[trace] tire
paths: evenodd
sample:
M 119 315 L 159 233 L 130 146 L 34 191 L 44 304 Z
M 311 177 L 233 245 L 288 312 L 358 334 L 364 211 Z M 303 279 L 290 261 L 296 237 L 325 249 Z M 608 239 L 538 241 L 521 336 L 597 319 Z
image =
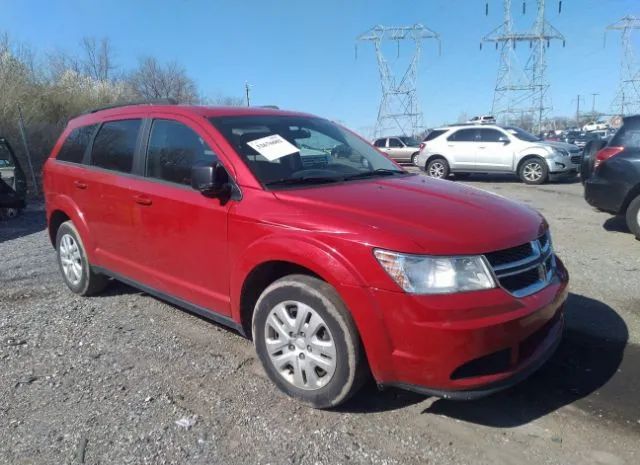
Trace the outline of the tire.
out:
M 545 161 L 539 157 L 532 157 L 525 160 L 520 166 L 518 172 L 520 178 L 525 184 L 538 185 L 545 183 L 548 179 L 549 175 L 548 171 L 548 167 Z
M 605 146 L 607 142 L 603 140 L 594 140 L 588 142 L 585 146 L 583 152 L 583 158 L 581 163 L 580 172 L 581 182 L 584 184 L 593 174 L 595 158 L 596 153 Z
M 417 165 L 416 161 L 419 154 L 419 152 L 415 152 L 417 153 L 412 154 L 411 159 L 411 163 L 413 166 L 417 166 Z
M 448 162 L 443 158 L 436 158 L 431 160 L 426 164 L 425 171 L 428 176 L 438 179 L 446 179 L 450 172 L 450 168 Z
M 315 408 L 332 408 L 344 402 L 357 392 L 367 378 L 368 371 L 365 356 L 356 327 L 349 312 L 333 287 L 327 283 L 316 278 L 304 275 L 288 275 L 274 282 L 264 290 L 257 302 L 252 320 L 253 339 L 257 354 L 268 376 L 283 393 Z
M 66 221 L 60 225 L 56 235 L 56 246 L 57 258 L 59 269 L 65 283 L 71 291 L 79 295 L 86 296 L 93 295 L 98 293 L 105 289 L 109 281 L 108 277 L 93 271 L 88 261 L 86 253 L 79 234 L 71 221 Z
M 640 195 L 633 199 L 630 203 L 627 208 L 625 215 L 627 225 L 630 231 L 635 235 L 636 239 L 640 240 Z

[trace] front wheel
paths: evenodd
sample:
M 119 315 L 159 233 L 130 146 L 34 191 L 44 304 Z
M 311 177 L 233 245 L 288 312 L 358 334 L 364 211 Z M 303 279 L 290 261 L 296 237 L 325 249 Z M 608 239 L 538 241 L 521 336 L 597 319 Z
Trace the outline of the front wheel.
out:
M 635 236 L 640 241 L 640 196 L 638 196 L 633 200 L 632 200 L 627 209 L 625 216 L 627 225 L 629 229 Z
M 441 158 L 436 158 L 428 162 L 425 168 L 425 170 L 428 176 L 438 179 L 444 179 L 448 177 L 450 170 L 449 164 L 445 159 Z
M 526 184 L 537 185 L 545 183 L 548 178 L 548 167 L 545 161 L 541 158 L 535 157 L 536 158 L 531 158 L 522 163 L 519 170 L 519 175 L 522 181 Z
M 303 275 L 290 275 L 276 281 L 266 288 L 260 297 L 255 308 L 252 325 L 253 337 L 257 354 L 267 374 L 280 390 L 288 395 L 316 408 L 330 408 L 343 403 L 359 389 L 366 378 L 366 362 L 357 330 L 349 312 L 333 287 L 317 278 Z

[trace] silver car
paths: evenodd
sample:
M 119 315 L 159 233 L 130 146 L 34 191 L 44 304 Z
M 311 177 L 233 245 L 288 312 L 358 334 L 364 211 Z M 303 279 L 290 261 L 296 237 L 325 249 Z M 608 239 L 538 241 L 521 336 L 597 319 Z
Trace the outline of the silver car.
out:
M 399 162 L 415 162 L 415 157 L 419 154 L 420 148 L 420 142 L 413 137 L 405 136 L 397 136 L 393 137 L 389 137 L 379 138 L 374 141 L 373 145 L 393 159 Z

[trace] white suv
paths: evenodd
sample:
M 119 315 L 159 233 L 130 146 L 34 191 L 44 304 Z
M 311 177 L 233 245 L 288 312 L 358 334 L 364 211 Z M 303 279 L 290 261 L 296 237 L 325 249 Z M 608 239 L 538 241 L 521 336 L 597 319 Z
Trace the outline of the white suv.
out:
M 445 178 L 451 173 L 515 173 L 527 184 L 542 184 L 551 178 L 578 174 L 582 157 L 580 149 L 575 145 L 559 142 L 545 141 L 519 128 L 514 127 L 482 124 L 459 124 L 432 130 L 423 141 L 423 147 L 414 161 L 415 165 L 425 170 L 430 177 Z

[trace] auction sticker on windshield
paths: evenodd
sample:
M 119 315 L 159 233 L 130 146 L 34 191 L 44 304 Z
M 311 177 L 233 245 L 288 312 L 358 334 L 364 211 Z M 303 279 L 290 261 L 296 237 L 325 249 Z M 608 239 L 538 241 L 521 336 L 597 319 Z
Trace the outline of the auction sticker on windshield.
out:
M 292 144 L 279 135 L 277 134 L 247 142 L 247 144 L 261 155 L 265 157 L 268 161 L 273 161 L 279 158 L 298 152 L 299 150 L 296 146 Z

